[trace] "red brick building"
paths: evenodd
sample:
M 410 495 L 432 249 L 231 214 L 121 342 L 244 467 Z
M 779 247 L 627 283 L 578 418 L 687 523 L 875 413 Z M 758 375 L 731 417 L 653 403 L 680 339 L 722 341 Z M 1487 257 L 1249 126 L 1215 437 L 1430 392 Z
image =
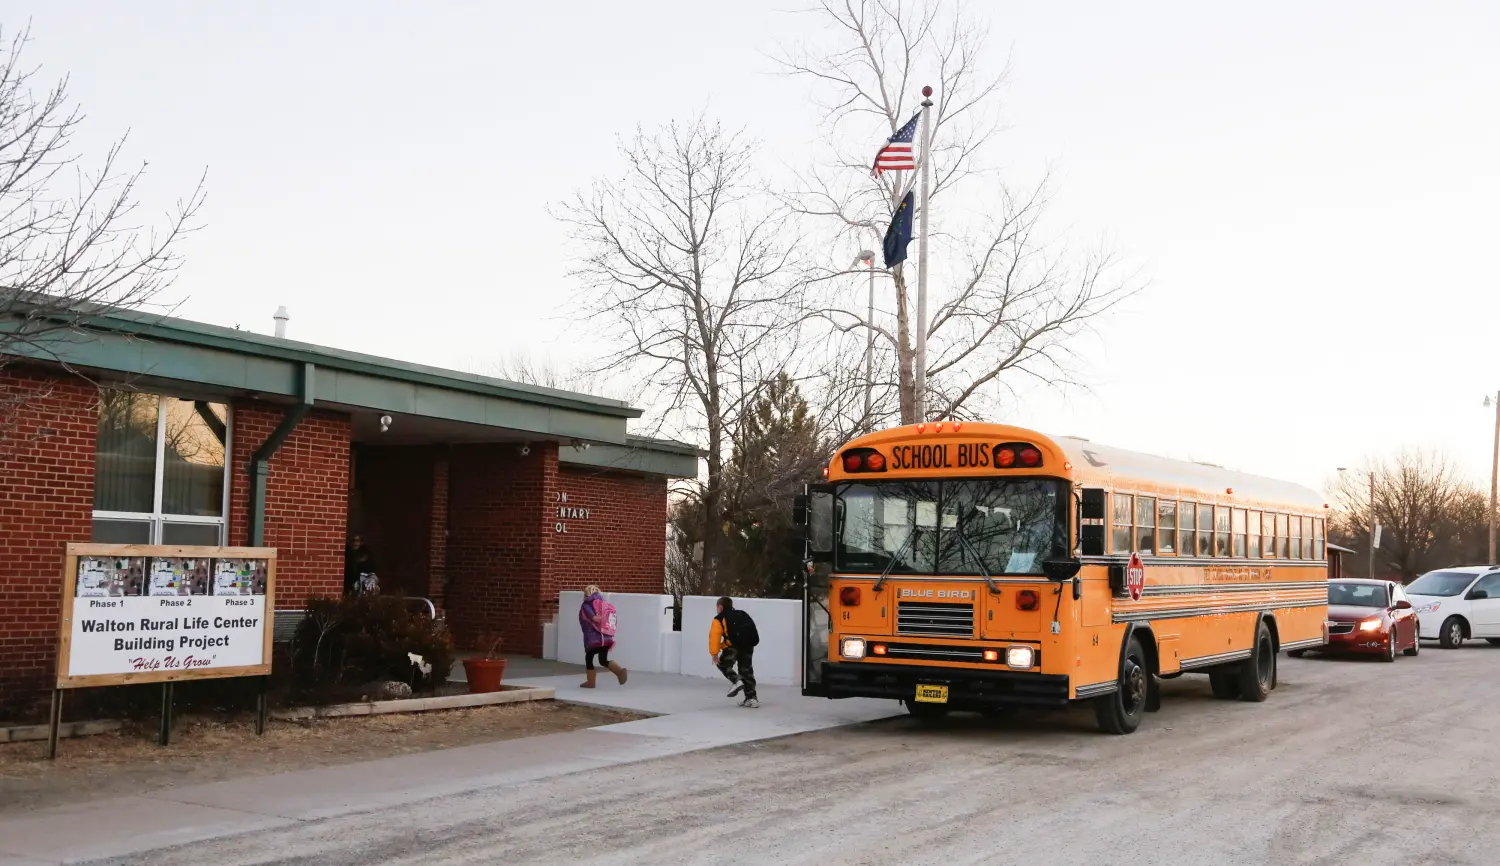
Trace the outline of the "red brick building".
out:
M 625 425 L 640 412 L 620 402 L 409 364 L 184 321 L 123 314 L 98 318 L 87 333 L 66 335 L 0 365 L 0 718 L 31 703 L 54 676 L 64 544 L 77 541 L 176 544 L 262 544 L 278 549 L 277 608 L 296 609 L 310 596 L 342 593 L 346 540 L 358 532 L 372 551 L 383 592 L 429 599 L 443 611 L 461 645 L 483 630 L 501 631 L 507 651 L 540 655 L 542 626 L 555 612 L 557 592 L 597 582 L 615 591 L 660 592 L 663 586 L 667 479 L 697 474 L 697 451 L 690 446 L 630 436 Z

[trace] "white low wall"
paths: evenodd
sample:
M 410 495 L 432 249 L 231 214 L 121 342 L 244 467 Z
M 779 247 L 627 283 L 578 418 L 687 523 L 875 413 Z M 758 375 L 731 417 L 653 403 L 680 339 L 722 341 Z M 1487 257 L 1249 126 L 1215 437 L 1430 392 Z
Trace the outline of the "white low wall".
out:
M 618 609 L 618 629 L 611 658 L 633 671 L 674 673 L 707 678 L 721 678 L 708 653 L 708 632 L 716 610 L 716 597 L 687 596 L 683 600 L 682 631 L 672 631 L 672 599 L 671 595 L 605 593 L 605 597 Z M 736 599 L 736 605 L 753 616 L 761 639 L 753 657 L 757 681 L 775 685 L 795 685 L 801 682 L 802 602 L 774 599 Z M 577 614 L 583 598 L 581 591 L 560 592 L 557 622 L 544 626 L 544 651 L 547 658 L 579 665 L 585 663 L 581 628 Z
M 617 632 L 610 658 L 629 669 L 645 672 L 661 671 L 664 658 L 664 645 L 672 631 L 673 596 L 661 594 L 604 593 L 605 598 L 615 606 L 617 611 Z M 580 591 L 560 592 L 556 629 L 557 661 L 582 665 L 585 659 L 582 629 L 577 615 L 584 596 Z
M 736 606 L 750 614 L 755 621 L 760 641 L 754 652 L 754 668 L 757 681 L 775 685 L 793 685 L 801 682 L 801 631 L 802 601 L 775 599 L 735 599 Z M 722 676 L 714 666 L 708 651 L 708 639 L 710 624 L 716 613 L 716 597 L 689 596 L 684 599 L 682 622 L 682 657 L 680 674 L 716 678 Z

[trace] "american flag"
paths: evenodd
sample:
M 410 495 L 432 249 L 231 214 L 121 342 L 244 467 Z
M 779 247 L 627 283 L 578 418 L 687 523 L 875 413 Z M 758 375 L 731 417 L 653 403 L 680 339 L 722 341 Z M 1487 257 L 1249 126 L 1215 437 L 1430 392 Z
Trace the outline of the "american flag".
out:
M 885 171 L 900 170 L 915 170 L 915 159 L 913 142 L 921 116 L 920 112 L 915 115 L 890 138 L 877 154 L 873 168 L 874 175 L 878 177 Z

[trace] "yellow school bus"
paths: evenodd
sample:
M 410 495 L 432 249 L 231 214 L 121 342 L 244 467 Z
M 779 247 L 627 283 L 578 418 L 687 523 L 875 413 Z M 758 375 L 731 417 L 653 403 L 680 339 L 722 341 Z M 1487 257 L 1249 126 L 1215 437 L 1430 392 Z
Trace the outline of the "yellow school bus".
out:
M 1316 493 L 1298 485 L 997 424 L 934 422 L 879 431 L 853 440 L 837 451 L 822 484 L 811 486 L 794 511 L 806 531 L 810 575 L 805 602 L 804 694 L 831 698 L 868 697 L 901 700 L 914 716 L 937 717 L 951 709 L 1001 713 L 1021 706 L 1090 701 L 1102 731 L 1130 734 L 1160 703 L 1159 680 L 1189 673 L 1208 674 L 1214 696 L 1262 702 L 1276 686 L 1278 652 L 1310 649 L 1326 642 L 1327 577 L 1324 503 Z

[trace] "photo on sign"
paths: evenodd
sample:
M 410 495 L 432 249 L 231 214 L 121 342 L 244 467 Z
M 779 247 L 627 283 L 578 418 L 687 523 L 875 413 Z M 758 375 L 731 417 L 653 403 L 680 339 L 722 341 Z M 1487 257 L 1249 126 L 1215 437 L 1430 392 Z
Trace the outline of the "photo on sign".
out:
M 214 560 L 214 577 L 211 589 L 214 596 L 265 596 L 267 579 L 267 565 L 265 560 L 237 558 L 228 558 Z
M 99 556 L 79 558 L 77 578 L 75 585 L 75 597 L 85 598 L 94 597 L 127 597 L 143 595 L 145 581 L 146 559 L 142 557 L 118 557 Z
M 149 585 L 149 596 L 183 596 L 208 595 L 209 559 L 194 558 L 160 557 L 152 559 Z

